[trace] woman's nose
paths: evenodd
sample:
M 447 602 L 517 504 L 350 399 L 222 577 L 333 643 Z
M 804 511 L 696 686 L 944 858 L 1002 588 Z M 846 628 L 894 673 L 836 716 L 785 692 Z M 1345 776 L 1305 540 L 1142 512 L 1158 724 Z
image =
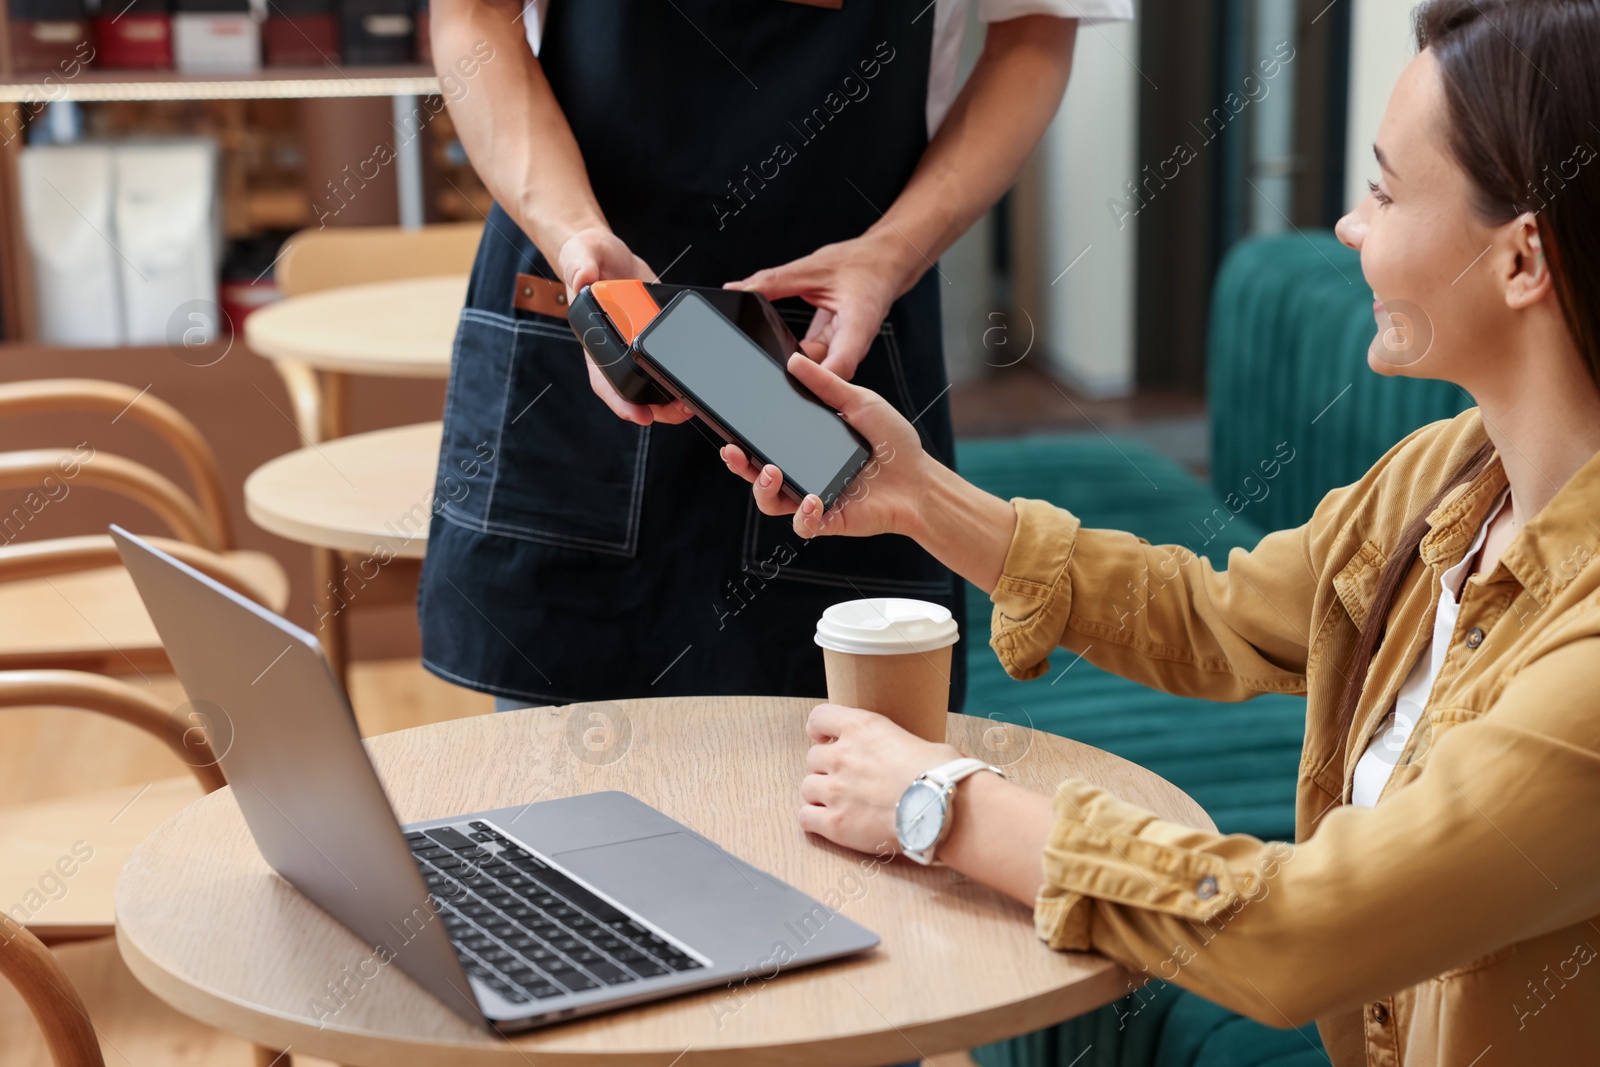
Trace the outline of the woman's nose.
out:
M 1336 235 L 1343 244 L 1354 250 L 1359 251 L 1365 236 L 1367 225 L 1358 208 L 1346 214 L 1336 223 L 1335 230 Z

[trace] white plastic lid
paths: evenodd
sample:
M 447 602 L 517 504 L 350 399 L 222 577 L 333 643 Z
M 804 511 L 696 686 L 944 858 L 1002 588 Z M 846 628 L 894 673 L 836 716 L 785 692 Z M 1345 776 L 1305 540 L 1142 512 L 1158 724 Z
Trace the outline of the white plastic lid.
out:
M 948 609 L 938 604 L 903 598 L 874 598 L 838 603 L 826 609 L 817 625 L 815 643 L 823 648 L 845 653 L 865 655 L 888 655 L 929 652 L 952 645 L 959 639 L 959 628 Z

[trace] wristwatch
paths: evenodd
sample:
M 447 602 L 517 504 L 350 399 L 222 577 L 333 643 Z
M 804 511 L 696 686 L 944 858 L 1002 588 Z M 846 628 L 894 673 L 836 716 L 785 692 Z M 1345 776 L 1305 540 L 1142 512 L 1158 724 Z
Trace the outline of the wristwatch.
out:
M 959 782 L 978 771 L 990 771 L 1005 778 L 1001 769 L 971 757 L 954 760 L 925 772 L 908 786 L 896 806 L 895 821 L 899 847 L 906 856 L 923 865 L 934 865 L 937 846 L 948 837 L 953 823 L 950 801 Z

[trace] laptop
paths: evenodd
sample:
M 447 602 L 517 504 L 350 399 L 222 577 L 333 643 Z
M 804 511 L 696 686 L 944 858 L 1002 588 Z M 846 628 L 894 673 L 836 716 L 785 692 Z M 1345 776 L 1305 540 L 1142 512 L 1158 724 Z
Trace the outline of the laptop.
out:
M 114 525 L 112 535 L 194 708 L 209 717 L 212 748 L 264 858 L 283 878 L 459 1014 L 473 1022 L 510 1032 L 751 978 L 862 952 L 879 943 L 876 935 L 627 793 L 607 791 L 400 825 L 360 738 L 349 704 L 315 637 Z

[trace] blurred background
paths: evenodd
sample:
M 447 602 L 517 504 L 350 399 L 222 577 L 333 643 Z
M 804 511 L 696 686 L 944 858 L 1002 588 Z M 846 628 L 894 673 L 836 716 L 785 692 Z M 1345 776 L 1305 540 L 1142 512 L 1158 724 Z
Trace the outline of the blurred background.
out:
M 269 19 L 244 0 L 111 0 L 103 11 L 77 0 L 12 0 L 0 36 L 0 378 L 92 375 L 147 386 L 201 424 L 233 486 L 263 461 L 294 446 L 285 400 L 272 368 L 229 345 L 250 313 L 280 297 L 273 268 L 287 234 L 303 228 L 477 222 L 489 201 L 457 139 L 425 55 L 427 0 L 305 0 L 275 5 Z M 1364 192 L 1370 145 L 1391 81 L 1408 57 L 1409 3 L 1397 0 L 1141 0 L 1136 22 L 1083 28 L 1066 103 L 1015 188 L 942 262 L 946 342 L 958 434 L 989 437 L 1052 430 L 1124 427 L 1199 473 L 1207 470 L 1206 341 L 1213 280 L 1230 247 L 1251 236 L 1327 227 Z M 436 417 L 444 383 L 364 378 L 350 384 L 349 430 Z M 414 653 L 414 623 L 403 609 L 366 613 L 350 637 L 356 658 Z M 308 602 L 309 571 L 302 552 L 246 522 L 235 498 L 241 544 L 275 554 L 290 572 L 296 606 Z M 58 533 L 82 517 L 40 515 L 38 534 Z M 974 9 L 964 45 L 970 65 L 982 40 Z M 26 422 L 0 427 L 0 448 L 33 432 Z M 191 322 L 192 299 L 221 309 Z
M 489 711 L 488 698 L 446 685 L 421 669 L 415 602 L 417 530 L 426 528 L 450 334 L 488 197 L 455 135 L 443 95 L 472 90 L 470 72 L 440 83 L 427 57 L 427 0 L 273 0 L 270 16 L 259 0 L 4 0 L 0 31 L 0 667 L 66 666 L 119 677 L 181 713 L 185 701 L 126 582 L 73 539 L 113 522 L 185 539 L 237 569 L 244 587 L 336 646 L 364 733 Z M 1470 402 L 1452 387 L 1371 376 L 1362 359 L 1375 329 L 1358 261 L 1328 231 L 1373 174 L 1370 147 L 1392 84 L 1411 55 L 1410 0 L 1138 0 L 1135 22 L 1081 28 L 1067 100 L 1012 191 L 941 260 L 945 346 L 962 473 L 994 493 L 1051 498 L 1097 524 L 1220 557 L 1305 518 L 1324 492 L 1354 478 L 1404 433 Z M 1142 690 L 1064 656 L 1049 684 L 1012 683 L 986 650 L 988 602 L 974 591 L 969 606 L 967 712 L 1072 736 L 1148 766 L 1198 799 L 1222 830 L 1291 839 L 1304 701 L 1281 695 L 1223 707 Z M 88 715 L 29 709 L 0 716 L 0 908 L 26 898 L 52 857 L 35 828 L 116 819 L 123 848 L 191 792 L 162 741 Z M 1157 1063 L 1291 1066 L 1326 1062 L 1313 1030 L 1274 1032 L 1155 982 L 1103 1013 L 972 1053 L 986 1067 Z M 250 1047 L 189 1022 L 142 991 L 117 961 L 107 916 L 64 918 L 110 894 L 112 860 L 97 891 L 79 886 L 41 912 L 41 927 L 105 1035 L 107 1063 L 245 1065 Z M 388 294 L 361 306 L 380 343 L 364 347 L 367 374 L 316 361 L 317 301 L 349 318 L 354 264 Z M 0 985 L 0 1067 L 48 1063 L 24 1005 Z M 339 518 L 373 501 L 383 522 L 344 537 Z M 80 449 L 138 464 L 108 493 L 115 465 L 64 456 Z M 106 382 L 68 403 L 52 379 Z M 982 30 L 970 9 L 964 60 L 975 61 Z M 374 538 L 400 553 L 374 560 Z

